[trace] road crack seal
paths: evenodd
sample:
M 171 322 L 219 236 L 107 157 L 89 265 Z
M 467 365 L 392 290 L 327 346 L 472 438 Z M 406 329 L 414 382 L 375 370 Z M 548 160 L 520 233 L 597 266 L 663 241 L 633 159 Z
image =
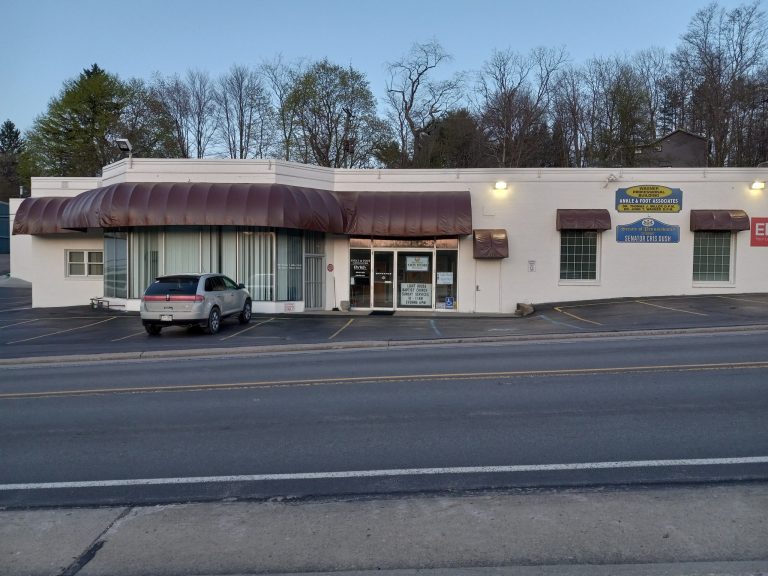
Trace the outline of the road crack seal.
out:
M 106 535 L 112 528 L 132 511 L 133 507 L 128 507 L 123 510 L 97 537 L 80 556 L 79 556 L 68 566 L 64 570 L 57 575 L 59 576 L 74 576 L 91 561 L 107 542 Z

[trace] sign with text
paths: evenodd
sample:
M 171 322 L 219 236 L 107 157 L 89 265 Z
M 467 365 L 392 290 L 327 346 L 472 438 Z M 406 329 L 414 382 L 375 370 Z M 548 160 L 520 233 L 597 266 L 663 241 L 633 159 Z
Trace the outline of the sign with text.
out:
M 646 243 L 650 244 L 667 243 L 678 243 L 680 239 L 680 227 L 676 225 L 671 225 L 652 218 L 644 218 L 627 225 L 617 225 L 616 230 L 616 241 L 622 243 Z
M 621 212 L 653 212 L 676 213 L 682 211 L 682 190 L 658 185 L 640 185 L 627 188 L 619 188 L 616 192 L 616 211 Z
M 423 283 L 400 283 L 400 306 L 425 306 L 430 307 L 432 304 L 432 285 Z
M 351 258 L 350 262 L 351 266 L 352 277 L 357 278 L 368 278 L 370 275 L 370 257 L 365 258 Z
M 439 285 L 449 285 L 453 284 L 453 272 L 436 272 L 436 283 Z
M 764 217 L 751 217 L 751 246 L 768 247 L 768 218 Z
M 406 271 L 429 271 L 429 256 L 406 256 Z

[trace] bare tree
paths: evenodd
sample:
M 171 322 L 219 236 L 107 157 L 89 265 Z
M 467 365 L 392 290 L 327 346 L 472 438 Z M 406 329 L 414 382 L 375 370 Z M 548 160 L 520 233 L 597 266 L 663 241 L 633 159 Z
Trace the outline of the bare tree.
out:
M 261 79 L 257 72 L 244 66 L 234 65 L 229 71 L 220 77 L 216 94 L 216 99 L 219 111 L 219 130 L 230 158 L 266 157 L 272 141 L 272 106 Z
M 553 129 L 560 141 L 554 143 L 559 146 L 558 155 L 555 160 L 555 165 L 565 167 L 583 167 L 587 165 L 587 151 L 589 147 L 590 132 L 587 130 L 585 106 L 586 97 L 584 91 L 583 72 L 577 68 L 568 65 L 557 74 L 552 107 L 553 121 Z
M 276 131 L 279 139 L 280 156 L 285 160 L 294 160 L 296 145 L 296 134 L 298 119 L 295 100 L 289 98 L 298 80 L 304 72 L 304 65 L 301 61 L 291 65 L 284 62 L 280 55 L 270 62 L 263 63 L 261 67 L 262 73 L 271 90 L 274 103 Z
M 163 77 L 156 73 L 152 86 L 152 93 L 159 103 L 165 116 L 169 121 L 180 156 L 184 158 L 190 158 L 190 137 L 189 133 L 190 121 L 190 92 L 185 82 L 176 74 L 169 77 Z
M 197 158 L 204 158 L 218 127 L 216 97 L 214 84 L 207 72 L 196 70 L 188 70 L 186 74 L 186 82 L 189 93 L 189 120 L 190 126 L 189 131 L 195 150 Z
M 735 163 L 736 159 L 731 157 L 732 140 L 740 136 L 732 134 L 740 99 L 743 95 L 740 90 L 765 61 L 766 43 L 766 25 L 764 13 L 759 10 L 760 3 L 756 2 L 727 11 L 713 3 L 696 13 L 682 39 L 683 43 L 676 54 L 677 69 L 691 71 L 696 79 L 692 98 L 694 105 L 694 122 L 698 121 L 711 143 L 710 165 L 723 166 Z
M 669 74 L 669 60 L 664 48 L 652 47 L 639 52 L 634 59 L 634 67 L 643 86 L 643 90 L 646 96 L 646 103 L 647 107 L 646 114 L 649 125 L 648 130 L 654 139 L 663 135 L 659 125 L 659 117 L 663 100 L 663 81 Z
M 388 64 L 389 78 L 387 85 L 387 102 L 391 108 L 390 115 L 399 141 L 402 167 L 409 166 L 419 155 L 423 137 L 428 136 L 435 123 L 456 105 L 461 98 L 463 82 L 460 74 L 448 80 L 436 80 L 433 76 L 435 71 L 440 65 L 449 61 L 450 57 L 438 42 L 434 40 L 424 44 L 414 44 L 409 53 L 400 60 Z
M 567 55 L 563 48 L 556 50 L 537 47 L 526 57 L 510 50 L 496 51 L 484 65 L 478 79 L 478 91 L 480 98 L 480 116 L 498 165 L 504 167 L 515 167 L 525 165 L 538 165 L 541 161 L 532 157 L 524 158 L 524 154 L 537 148 L 533 141 L 542 135 L 541 126 L 546 124 L 549 113 L 556 72 L 566 63 Z

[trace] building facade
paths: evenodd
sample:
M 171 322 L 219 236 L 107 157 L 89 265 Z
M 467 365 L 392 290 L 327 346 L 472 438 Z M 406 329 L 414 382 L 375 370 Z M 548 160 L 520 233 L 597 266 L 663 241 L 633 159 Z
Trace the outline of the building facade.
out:
M 102 178 L 34 178 L 31 198 L 11 201 L 11 275 L 32 282 L 33 307 L 83 305 L 98 297 L 136 311 L 144 289 L 158 275 L 182 272 L 221 272 L 249 287 L 256 312 L 277 313 L 335 309 L 456 311 L 471 313 L 513 313 L 518 304 L 649 296 L 762 292 L 768 290 L 768 200 L 764 190 L 751 188 L 752 181 L 768 179 L 766 168 L 361 170 L 333 169 L 270 160 L 179 160 L 129 159 L 104 167 Z

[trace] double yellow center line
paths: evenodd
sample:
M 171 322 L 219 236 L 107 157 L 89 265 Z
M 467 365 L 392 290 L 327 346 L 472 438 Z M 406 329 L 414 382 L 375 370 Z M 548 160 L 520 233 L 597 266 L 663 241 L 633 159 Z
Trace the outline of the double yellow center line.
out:
M 449 373 L 348 377 L 338 378 L 257 381 L 213 384 L 209 383 L 176 385 L 102 388 L 92 388 L 0 393 L 0 400 L 70 397 L 92 395 L 206 391 L 274 387 L 334 385 L 366 383 L 407 382 L 506 379 L 526 377 L 545 377 L 660 372 L 706 371 L 746 369 L 768 370 L 768 360 L 754 362 L 632 366 L 616 367 L 548 370 L 505 371 L 477 373 Z

